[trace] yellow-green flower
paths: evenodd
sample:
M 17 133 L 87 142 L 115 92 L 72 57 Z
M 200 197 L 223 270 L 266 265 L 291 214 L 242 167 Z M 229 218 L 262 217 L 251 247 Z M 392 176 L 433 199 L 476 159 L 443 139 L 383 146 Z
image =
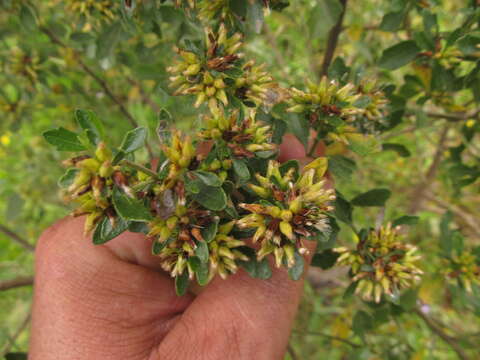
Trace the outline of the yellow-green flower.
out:
M 198 107 L 204 103 L 208 103 L 209 109 L 214 116 L 220 116 L 222 112 L 220 107 L 228 105 L 228 99 L 225 89 L 227 86 L 225 82 L 227 75 L 225 72 L 235 67 L 243 54 L 238 52 L 243 45 L 241 41 L 242 36 L 239 32 L 228 37 L 228 32 L 223 22 L 216 33 L 211 29 L 206 30 L 205 48 L 204 53 L 200 55 L 188 50 L 180 49 L 176 50 L 180 58 L 176 64 L 166 69 L 173 75 L 170 78 L 170 87 L 177 88 L 173 95 L 196 95 L 195 107 Z
M 270 254 L 274 256 L 277 268 L 285 261 L 288 267 L 294 266 L 295 260 L 294 255 L 297 250 L 301 255 L 309 253 L 302 240 L 319 232 L 324 233 L 329 232 L 328 215 L 334 208 L 329 204 L 335 199 L 334 190 L 325 188 L 325 181 L 324 177 L 327 167 L 327 162 L 325 158 L 319 158 L 306 166 L 295 181 L 295 167 L 282 174 L 280 171 L 278 162 L 272 160 L 269 163 L 266 175 L 255 174 L 258 184 L 248 184 L 251 190 L 266 201 L 266 203 L 240 204 L 240 207 L 251 213 L 238 220 L 237 226 L 244 229 L 256 229 L 253 238 L 253 242 L 260 242 L 261 246 L 257 254 L 259 260 Z
M 65 161 L 63 165 L 78 169 L 72 182 L 64 192 L 64 199 L 67 201 L 73 201 L 80 205 L 73 213 L 74 216 L 87 215 L 84 229 L 86 233 L 90 232 L 102 217 L 106 215 L 113 221 L 115 213 L 109 199 L 109 190 L 114 185 L 122 189 L 128 196 L 133 197 L 135 196 L 129 185 L 130 180 L 121 170 L 120 166 L 112 166 L 112 152 L 108 149 L 104 143 L 100 143 L 97 148 L 94 156 L 85 155 L 72 158 Z
M 270 126 L 261 124 L 255 120 L 255 114 L 253 113 L 248 117 L 244 119 L 239 119 L 239 113 L 236 109 L 228 116 L 223 114 L 217 117 L 207 117 L 204 121 L 206 128 L 199 133 L 200 137 L 205 140 L 223 140 L 232 151 L 235 157 L 252 157 L 256 151 L 269 151 L 275 149 L 275 145 L 271 143 L 272 132 Z
M 236 262 L 239 260 L 248 261 L 248 257 L 237 249 L 239 246 L 245 246 L 244 241 L 235 239 L 235 238 L 229 235 L 235 224 L 234 220 L 219 226 L 217 234 L 213 240 L 208 243 L 209 253 L 209 275 L 212 279 L 216 273 L 222 278 L 225 279 L 231 274 L 235 274 L 238 269 Z
M 378 125 L 383 119 L 385 108 L 387 101 L 382 91 L 377 88 L 375 81 L 364 81 L 359 86 L 349 83 L 341 87 L 337 81 L 330 81 L 324 76 L 318 85 L 307 81 L 307 90 L 303 91 L 295 88 L 290 89 L 290 98 L 287 102 L 290 106 L 286 111 L 296 113 L 303 114 L 317 131 L 332 140 L 349 143 L 349 135 L 361 132 L 375 132 Z
M 77 14 L 85 16 L 87 18 L 94 18 L 99 16 L 107 21 L 111 21 L 114 17 L 114 12 L 118 5 L 117 1 L 107 0 L 67 0 L 67 8 L 71 11 Z
M 162 149 L 168 161 L 161 165 L 168 168 L 168 173 L 161 183 L 157 184 L 154 188 L 155 193 L 159 194 L 166 190 L 174 187 L 180 177 L 188 168 L 188 167 L 194 158 L 196 149 L 193 144 L 190 136 L 182 136 L 179 131 L 175 131 L 172 135 L 171 142 L 168 144 L 162 144 Z
M 371 301 L 380 302 L 382 295 L 387 295 L 392 296 L 398 294 L 401 289 L 412 287 L 415 282 L 419 281 L 420 275 L 424 273 L 417 267 L 416 263 L 421 257 L 416 255 L 417 247 L 402 242 L 400 233 L 398 228 L 393 228 L 390 223 L 385 227 L 382 226 L 379 230 L 373 230 L 367 235 L 365 239 L 359 241 L 356 249 L 352 250 L 342 247 L 334 250 L 341 255 L 337 258 L 337 264 L 342 265 L 350 266 L 354 282 L 358 282 L 356 289 L 356 294 L 359 294 L 365 301 Z
M 462 283 L 465 288 L 468 292 L 472 292 L 472 284 L 480 285 L 480 267 L 477 260 L 476 256 L 470 252 L 464 251 L 459 255 L 455 255 L 450 258 L 446 263 L 446 268 L 444 271 L 444 273 L 449 279 L 456 280 Z

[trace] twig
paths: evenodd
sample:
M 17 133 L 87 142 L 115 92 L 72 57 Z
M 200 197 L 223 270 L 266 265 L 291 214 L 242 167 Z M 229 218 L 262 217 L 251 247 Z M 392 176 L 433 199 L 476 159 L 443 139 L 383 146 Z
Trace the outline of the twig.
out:
M 124 116 L 129 120 L 130 124 L 134 127 L 138 127 L 137 123 L 133 117 L 128 111 L 120 100 L 114 95 L 112 91 L 104 80 L 97 75 L 89 66 L 84 63 L 77 52 L 75 52 L 77 56 L 76 55 L 76 60 L 80 67 L 98 83 L 103 89 L 108 97 L 117 105 Z M 52 42 L 64 48 L 70 48 L 52 32 L 48 28 L 40 27 L 40 31 L 47 35 Z
M 316 151 L 319 144 L 320 144 L 321 140 L 320 138 L 316 138 L 312 146 L 308 152 L 307 155 L 309 157 L 314 157 L 316 155 Z
M 469 112 L 461 113 L 450 113 L 452 114 L 447 113 L 427 112 L 425 113 L 428 117 L 440 119 L 444 119 L 450 122 L 457 122 L 467 120 L 469 119 L 478 117 L 480 114 L 480 109 Z
M 122 163 L 137 170 L 142 172 L 154 178 L 154 179 L 158 179 L 158 174 L 151 170 L 141 165 L 128 160 L 122 160 Z
M 139 88 L 140 94 L 144 103 L 148 104 L 155 113 L 160 113 L 161 109 L 159 105 L 154 102 L 147 93 L 139 81 L 137 81 L 131 78 L 128 78 L 128 82 L 134 86 L 136 86 Z
M 1 224 L 0 225 L 0 232 L 1 232 L 7 236 L 15 242 L 23 247 L 27 250 L 34 253 L 35 247 L 19 235 L 14 232 L 5 226 Z
M 475 215 L 469 213 L 458 206 L 454 204 L 444 201 L 440 197 L 436 196 L 431 192 L 427 192 L 425 196 L 428 200 L 432 201 L 442 208 L 447 210 L 451 210 L 455 215 L 464 220 L 467 225 L 478 235 L 480 232 L 480 226 Z
M 426 174 L 424 179 L 417 185 L 412 193 L 412 201 L 409 209 L 409 213 L 414 214 L 420 209 L 428 188 L 435 176 L 442 158 L 444 152 L 444 148 L 450 126 L 449 124 L 446 124 L 443 129 L 441 133 L 436 152 L 433 160 Z
M 139 126 L 134 118 L 126 108 L 123 103 L 112 91 L 108 85 L 101 77 L 96 74 L 94 70 L 89 67 L 81 58 L 79 53 L 75 51 L 76 56 L 75 59 L 80 67 L 97 82 L 104 91 L 107 96 L 119 107 L 120 111 L 127 119 L 134 128 Z M 52 32 L 46 27 L 39 27 L 40 31 L 47 35 L 52 43 L 56 44 L 64 48 L 69 49 L 67 45 Z M 151 147 L 147 142 L 146 147 L 148 152 L 151 159 L 154 157 L 153 152 Z
M 15 345 L 16 341 L 18 338 L 27 327 L 29 325 L 31 317 L 31 313 L 29 312 L 25 319 L 23 321 L 20 325 L 16 332 L 13 335 L 8 341 L 8 342 L 0 354 L 0 358 L 3 359 L 7 353 L 9 353 L 11 348 Z
M 289 342 L 287 349 L 288 352 L 292 360 L 299 360 L 299 358 L 296 353 L 294 349 L 290 343 Z
M 457 342 L 456 339 L 448 335 L 434 322 L 425 314 L 419 309 L 415 309 L 414 311 L 424 322 L 430 329 L 434 333 L 447 343 L 456 353 L 459 359 L 464 360 L 468 360 L 469 358 L 461 347 Z
M 348 0 L 341 0 L 341 2 L 343 9 L 337 22 L 331 30 L 330 30 L 328 39 L 327 48 L 325 53 L 323 62 L 321 70 L 321 76 L 327 75 L 329 67 L 333 59 L 334 54 L 338 43 L 339 36 L 342 31 L 343 23 L 347 7 Z
M 293 330 L 293 332 L 295 332 L 299 334 L 308 335 L 321 336 L 329 339 L 334 340 L 345 343 L 345 344 L 349 345 L 354 348 L 358 348 L 363 347 L 360 345 L 343 338 L 326 334 L 320 332 L 304 331 Z
M 32 285 L 34 280 L 33 276 L 28 276 L 26 277 L 19 277 L 14 279 L 3 281 L 0 282 L 0 291 L 4 291 L 8 290 L 25 286 L 30 286 Z

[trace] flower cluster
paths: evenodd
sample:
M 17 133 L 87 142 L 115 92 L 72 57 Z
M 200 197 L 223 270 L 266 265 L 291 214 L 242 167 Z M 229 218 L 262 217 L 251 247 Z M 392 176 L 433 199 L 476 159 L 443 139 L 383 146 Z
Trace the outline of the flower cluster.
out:
M 234 96 L 243 101 L 249 101 L 254 104 L 260 104 L 267 93 L 274 86 L 271 78 L 261 67 L 255 66 L 253 62 L 243 63 L 243 54 L 238 51 L 243 46 L 241 33 L 236 33 L 230 36 L 223 22 L 216 33 L 207 28 L 204 50 L 192 49 L 175 49 L 180 58 L 175 65 L 166 69 L 171 75 L 170 80 L 170 87 L 175 88 L 174 95 L 196 95 L 195 108 L 207 103 L 211 113 L 217 117 L 222 115 L 222 107 L 229 105 L 229 96 Z
M 234 156 L 239 158 L 244 157 L 253 157 L 255 152 L 262 151 L 269 151 L 275 149 L 275 145 L 271 143 L 271 131 L 270 126 L 261 124 L 255 120 L 254 114 L 244 119 L 239 119 L 239 111 L 233 111 L 229 116 L 223 115 L 216 117 L 210 117 L 205 119 L 206 128 L 199 133 L 200 137 L 205 140 L 214 140 L 216 141 L 223 140 L 228 148 L 230 148 Z
M 162 144 L 162 150 L 166 157 L 167 161 L 162 164 L 162 169 L 166 174 L 162 183 L 155 186 L 154 190 L 157 194 L 162 193 L 165 189 L 170 189 L 175 186 L 178 180 L 184 173 L 187 169 L 195 156 L 195 149 L 190 136 L 183 136 L 177 131 L 172 134 L 172 135 L 170 144 Z
M 71 11 L 86 17 L 87 18 L 94 18 L 98 15 L 102 18 L 108 21 L 112 20 L 114 17 L 114 11 L 117 6 L 117 2 L 110 0 L 67 0 L 67 8 Z
M 377 88 L 375 82 L 371 81 L 365 81 L 358 87 L 350 83 L 341 87 L 337 81 L 329 81 L 327 77 L 323 77 L 318 85 L 311 82 L 307 82 L 307 91 L 303 91 L 295 88 L 290 89 L 291 95 L 288 101 L 290 107 L 286 110 L 289 112 L 303 114 L 314 128 L 320 133 L 326 135 L 333 135 L 335 140 L 341 140 L 348 142 L 347 138 L 338 137 L 339 134 L 357 132 L 357 128 L 373 131 L 377 122 L 382 120 L 384 108 L 387 102 L 382 91 Z
M 115 185 L 124 191 L 128 196 L 133 197 L 135 196 L 129 185 L 129 175 L 123 172 L 120 166 L 112 166 L 112 161 L 113 157 L 111 151 L 106 147 L 104 143 L 100 143 L 97 148 L 94 156 L 84 155 L 78 156 L 64 161 L 64 165 L 71 168 L 73 175 L 69 185 L 64 191 L 64 199 L 68 202 L 73 201 L 78 204 L 78 208 L 73 213 L 74 216 L 87 215 L 84 229 L 86 233 L 90 232 L 104 215 L 108 216 L 114 225 L 115 212 L 110 199 L 113 186 Z
M 14 73 L 21 76 L 26 78 L 33 84 L 35 84 L 37 80 L 39 75 L 40 65 L 40 57 L 34 52 L 28 54 L 19 48 L 13 48 L 11 55 L 11 68 Z
M 472 292 L 472 284 L 480 285 L 480 266 L 478 262 L 477 257 L 473 254 L 469 252 L 464 251 L 459 256 L 455 255 L 450 258 L 446 264 L 446 268 L 443 273 L 450 279 L 459 281 L 465 288 L 468 292 Z
M 366 301 L 371 301 L 380 302 L 383 294 L 391 296 L 398 294 L 401 289 L 411 287 L 415 282 L 419 280 L 422 272 L 415 264 L 421 257 L 415 254 L 418 248 L 409 244 L 402 243 L 400 238 L 399 229 L 392 227 L 390 223 L 385 227 L 370 231 L 365 237 L 359 241 L 355 250 L 350 250 L 346 248 L 338 248 L 334 250 L 341 255 L 336 259 L 339 265 L 351 266 L 352 281 L 357 282 L 356 292 Z
M 233 23 L 238 18 L 232 9 L 229 0 L 175 0 L 176 6 L 182 6 L 186 9 L 198 9 L 198 18 L 205 22 L 214 21 L 225 21 L 229 23 Z M 281 10 L 288 6 L 289 2 L 286 0 L 261 0 L 261 2 L 266 9 Z
M 292 167 L 282 173 L 279 163 L 273 160 L 269 162 L 266 175 L 255 174 L 258 184 L 249 184 L 249 189 L 263 200 L 248 204 L 243 203 L 238 205 L 250 213 L 239 220 L 237 225 L 244 229 L 254 229 L 253 242 L 260 242 L 260 249 L 257 254 L 259 260 L 273 253 L 277 268 L 285 262 L 288 268 L 295 264 L 295 251 L 302 255 L 308 252 L 302 239 L 313 237 L 319 232 L 329 232 L 328 213 L 334 209 L 330 204 L 335 198 L 334 189 L 326 189 L 324 176 L 327 167 L 325 158 L 319 158 L 306 166 L 300 175 L 296 174 L 296 168 Z

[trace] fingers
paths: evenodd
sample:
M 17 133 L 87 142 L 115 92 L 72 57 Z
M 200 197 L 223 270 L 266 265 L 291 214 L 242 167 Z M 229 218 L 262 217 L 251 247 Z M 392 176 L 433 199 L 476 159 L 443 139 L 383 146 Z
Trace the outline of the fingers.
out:
M 289 279 L 286 269 L 272 267 L 272 277 L 268 280 L 253 279 L 245 271 L 241 270 L 226 280 L 215 278 L 195 299 L 156 351 L 152 359 L 161 359 L 161 354 L 167 359 L 197 359 L 198 355 L 208 350 L 210 354 L 209 359 L 263 359 L 267 360 L 283 358 L 291 329 L 303 289 L 303 280 L 295 281 Z M 284 161 L 294 158 L 306 158 L 305 151 L 300 143 L 290 135 L 286 135 L 282 145 L 280 158 Z M 307 265 L 315 251 L 316 243 L 306 242 L 310 252 L 306 259 Z M 181 346 L 188 341 L 189 347 Z
M 45 232 L 38 243 L 36 254 L 36 272 L 30 355 L 30 359 L 127 359 L 146 358 L 150 350 L 176 321 L 176 314 L 183 312 L 192 299 L 188 296 L 180 298 L 175 295 L 173 283 L 167 276 L 135 264 L 143 261 L 142 245 L 138 236 L 129 233 L 111 241 L 120 243 L 116 252 L 111 249 L 116 246 L 94 246 L 89 238 L 83 236 L 83 218 L 74 219 L 70 218 L 63 220 Z

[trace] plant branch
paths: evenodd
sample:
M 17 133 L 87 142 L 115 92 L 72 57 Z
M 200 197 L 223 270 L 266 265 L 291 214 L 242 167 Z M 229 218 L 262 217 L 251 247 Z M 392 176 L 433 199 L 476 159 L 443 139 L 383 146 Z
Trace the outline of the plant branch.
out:
M 288 352 L 292 360 L 299 360 L 299 358 L 296 353 L 294 349 L 290 343 L 289 342 L 287 349 Z
M 88 65 L 83 62 L 78 53 L 75 51 L 76 56 L 76 60 L 79 66 L 99 84 L 105 92 L 108 97 L 118 106 L 121 112 L 127 119 L 133 127 L 139 127 L 136 121 L 123 104 L 118 97 L 115 96 L 110 88 L 106 82 L 91 69 Z M 52 32 L 48 28 L 44 27 L 40 27 L 40 31 L 47 35 L 52 43 L 54 43 L 64 48 L 70 48 Z
M 151 170 L 141 165 L 128 160 L 122 160 L 122 164 L 123 163 L 128 166 L 144 173 L 154 178 L 154 179 L 158 179 L 158 174 Z
M 95 73 L 95 71 L 86 64 L 81 58 L 79 53 L 74 50 L 75 54 L 76 54 L 75 58 L 79 66 L 98 83 L 108 97 L 117 105 L 121 112 L 134 128 L 138 127 L 138 123 L 127 109 L 123 103 L 113 92 L 108 85 L 105 80 Z M 52 32 L 46 27 L 39 27 L 40 31 L 47 35 L 51 42 L 60 46 L 64 48 L 69 49 L 67 45 Z M 148 152 L 151 159 L 153 159 L 153 152 L 151 147 L 147 142 L 146 147 Z
M 18 338 L 23 332 L 27 327 L 30 322 L 31 317 L 31 313 L 29 312 L 28 314 L 22 322 L 17 330 L 13 335 L 11 338 L 9 338 L 8 342 L 0 354 L 0 358 L 3 359 L 7 353 L 9 353 L 11 348 L 14 346 Z
M 337 22 L 331 30 L 330 30 L 327 44 L 327 48 L 325 53 L 321 70 L 321 76 L 327 75 L 329 67 L 333 59 L 334 54 L 337 46 L 339 37 L 342 31 L 343 23 L 347 7 L 348 0 L 340 0 L 343 7 L 343 9 Z
M 21 246 L 27 250 L 34 253 L 35 247 L 32 245 L 26 240 L 19 235 L 8 228 L 4 225 L 0 224 L 0 232 L 2 233 Z
M 320 138 L 316 138 L 312 146 L 308 152 L 307 155 L 309 157 L 315 157 L 316 155 L 316 151 L 318 147 L 318 146 L 321 142 L 321 140 Z
M 441 161 L 444 151 L 445 144 L 450 126 L 451 125 L 447 124 L 442 129 L 435 154 L 432 163 L 429 168 L 426 174 L 424 179 L 415 187 L 412 193 L 412 201 L 409 210 L 409 214 L 415 214 L 421 207 L 427 191 L 429 187 L 434 179 Z
M 140 82 L 135 80 L 131 78 L 128 78 L 128 81 L 131 85 L 136 86 L 139 88 L 140 94 L 144 103 L 148 104 L 155 113 L 160 113 L 161 109 L 159 105 L 154 102 L 149 95 L 145 90 Z
M 33 276 L 27 276 L 25 277 L 19 277 L 14 279 L 3 281 L 0 282 L 0 291 L 4 291 L 17 288 L 26 286 L 30 286 L 32 285 L 34 280 Z
M 480 109 L 472 111 L 461 113 L 447 113 L 429 112 L 425 112 L 428 117 L 439 119 L 444 119 L 450 122 L 457 122 L 464 121 L 469 119 L 476 118 L 480 115 Z
M 415 309 L 414 311 L 424 322 L 430 330 L 438 336 L 445 342 L 454 350 L 460 360 L 469 360 L 469 357 L 465 353 L 461 346 L 458 343 L 455 338 L 452 337 L 447 334 L 431 319 L 419 309 Z
M 358 348 L 362 347 L 362 346 L 356 343 L 355 343 L 343 338 L 322 333 L 321 332 L 303 331 L 299 331 L 295 330 L 293 331 L 299 334 L 305 335 L 309 335 L 320 336 L 333 340 L 334 340 L 345 343 L 346 344 L 354 348 Z

